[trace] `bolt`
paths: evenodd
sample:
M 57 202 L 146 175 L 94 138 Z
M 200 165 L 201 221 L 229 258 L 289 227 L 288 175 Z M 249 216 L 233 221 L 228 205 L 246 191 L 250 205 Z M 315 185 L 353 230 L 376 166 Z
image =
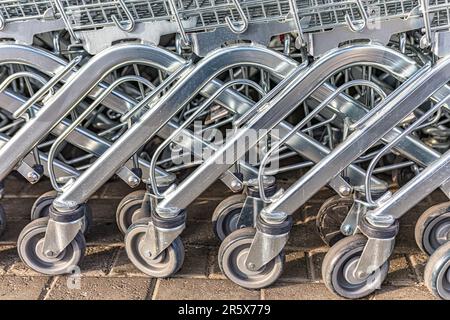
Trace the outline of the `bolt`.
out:
M 135 176 L 130 176 L 128 179 L 128 183 L 131 187 L 135 187 L 140 183 L 140 179 Z
M 152 257 L 152 253 L 150 251 L 146 251 L 145 250 L 144 255 L 146 258 L 151 258 Z
M 46 256 L 50 257 L 54 257 L 54 252 L 50 250 L 47 250 L 45 253 Z
M 242 189 L 242 183 L 238 180 L 233 180 L 231 183 L 231 189 L 234 191 L 238 191 Z
M 344 196 L 348 196 L 350 194 L 351 190 L 348 186 L 342 185 L 344 186 L 340 186 L 338 190 L 340 194 L 342 194 Z
M 255 270 L 255 266 L 256 267 L 254 263 L 248 263 L 248 265 L 247 265 L 249 270 Z
M 33 172 L 28 172 L 27 177 L 28 180 L 33 183 L 38 181 L 39 180 L 39 176 L 36 172 L 32 171 Z
M 343 226 L 343 233 L 346 235 L 351 235 L 353 233 L 353 229 L 350 225 L 347 225 Z

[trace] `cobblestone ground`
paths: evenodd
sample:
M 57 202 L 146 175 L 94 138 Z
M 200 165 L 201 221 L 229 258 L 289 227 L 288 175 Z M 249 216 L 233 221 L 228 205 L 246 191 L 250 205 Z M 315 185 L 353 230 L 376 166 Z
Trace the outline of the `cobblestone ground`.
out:
M 47 180 L 32 186 L 15 177 L 9 177 L 6 182 L 6 193 L 2 202 L 7 213 L 8 230 L 0 241 L 0 300 L 13 299 L 202 299 L 338 299 L 327 291 L 321 279 L 320 266 L 327 249 L 316 233 L 314 216 L 324 199 L 331 195 L 330 191 L 324 190 L 301 209 L 295 216 L 295 223 L 287 249 L 285 270 L 281 279 L 271 288 L 254 291 L 246 290 L 235 285 L 229 281 L 221 274 L 216 257 L 219 245 L 211 229 L 210 218 L 215 207 L 229 192 L 220 184 L 216 184 L 188 208 L 188 224 L 182 238 L 186 248 L 186 258 L 182 269 L 172 279 L 152 279 L 139 272 L 128 260 L 122 242 L 123 238 L 115 224 L 115 209 L 121 199 L 130 192 L 129 188 L 119 181 L 110 182 L 95 194 L 89 202 L 94 212 L 94 224 L 87 238 L 88 243 L 87 254 L 82 266 L 81 288 L 77 289 L 67 289 L 67 278 L 62 276 L 50 277 L 40 275 L 29 269 L 19 260 L 15 246 L 17 238 L 22 229 L 29 221 L 29 214 L 33 201 L 41 194 L 51 189 Z M 447 200 L 442 194 L 437 192 L 426 199 L 401 220 L 401 227 L 387 280 L 381 289 L 367 299 L 434 299 L 423 283 L 423 270 L 427 257 L 419 251 L 414 240 L 414 224 L 419 215 L 432 204 Z

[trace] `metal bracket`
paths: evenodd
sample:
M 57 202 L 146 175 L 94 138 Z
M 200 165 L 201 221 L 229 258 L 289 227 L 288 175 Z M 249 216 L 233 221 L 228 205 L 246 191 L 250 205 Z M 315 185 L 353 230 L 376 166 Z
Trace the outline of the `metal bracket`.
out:
M 360 203 L 355 201 L 349 211 L 346 217 L 341 225 L 340 230 L 344 235 L 349 236 L 354 234 L 357 229 L 359 218 L 361 214 L 366 212 L 367 211 L 367 207 Z
M 353 31 L 346 25 L 336 27 L 331 31 L 315 33 L 308 33 L 308 50 L 311 55 L 315 56 L 319 56 L 330 50 L 338 47 L 342 43 L 353 40 L 369 39 L 373 42 L 378 42 L 386 46 L 393 34 L 404 32 L 411 30 L 422 28 L 424 25 L 423 19 L 419 17 L 411 17 L 408 19 L 394 19 L 383 21 L 383 28 L 370 28 L 368 27 L 356 33 Z
M 84 218 L 83 217 L 75 221 L 69 222 L 57 222 L 52 219 L 49 219 L 44 240 L 44 244 L 43 248 L 44 254 L 50 257 L 55 257 L 60 254 L 63 250 L 67 248 L 70 243 L 74 240 L 76 236 L 82 229 Z
M 26 179 L 32 184 L 36 183 L 41 179 L 42 175 L 37 172 L 33 167 L 26 162 L 25 161 L 21 161 L 16 169 L 17 173 L 18 172 Z
M 139 185 L 141 181 L 141 178 L 137 175 L 129 168 L 125 166 L 122 166 L 116 173 L 116 175 L 120 177 L 123 181 L 133 188 Z
M 258 270 L 268 263 L 278 255 L 282 251 L 285 246 L 287 242 L 289 237 L 289 232 L 281 235 L 271 235 L 257 231 L 250 248 L 245 264 L 249 270 Z
M 212 31 L 204 32 L 190 33 L 189 35 L 192 45 L 192 51 L 202 58 L 210 52 L 221 47 L 224 43 L 233 41 L 244 40 L 267 46 L 272 36 L 294 32 L 297 30 L 294 21 L 290 20 L 283 23 L 277 22 L 272 22 L 254 23 L 250 24 L 245 32 L 240 34 L 236 34 L 226 26 L 227 27 L 218 27 Z M 306 27 L 309 23 L 309 19 L 301 19 L 302 26 Z
M 172 242 L 182 233 L 185 228 L 185 223 L 176 228 L 170 229 L 166 229 L 155 227 L 153 223 L 149 222 L 142 249 L 145 253 L 148 258 L 155 257 L 155 258 L 165 250 L 165 249 L 169 247 Z
M 255 225 L 256 218 L 255 213 L 259 213 L 262 208 L 264 207 L 264 203 L 258 198 L 247 196 L 245 200 L 244 205 L 242 209 L 238 218 L 237 223 L 238 228 L 247 227 L 254 227 Z
M 243 181 L 236 175 L 228 170 L 220 177 L 221 181 L 226 184 L 226 186 L 230 188 L 231 191 L 236 192 L 242 191 L 244 186 Z
M 395 237 L 387 239 L 369 238 L 364 248 L 360 258 L 354 272 L 356 277 L 360 278 L 364 278 L 368 276 L 381 267 L 389 258 L 392 254 L 395 242 Z

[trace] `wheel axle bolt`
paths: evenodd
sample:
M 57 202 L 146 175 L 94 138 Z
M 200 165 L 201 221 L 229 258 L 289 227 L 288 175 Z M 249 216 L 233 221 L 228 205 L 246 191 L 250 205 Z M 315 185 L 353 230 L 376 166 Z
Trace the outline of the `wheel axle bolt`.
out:
M 233 180 L 231 183 L 231 187 L 233 191 L 238 191 L 242 189 L 242 184 L 241 182 L 237 180 Z
M 39 178 L 38 174 L 35 172 L 29 172 L 27 175 L 28 180 L 33 183 L 33 182 L 37 182 Z
M 364 273 L 366 272 L 360 271 L 357 272 L 357 277 L 360 279 L 364 278 L 366 274 Z
M 353 233 L 353 229 L 350 225 L 346 225 L 343 227 L 343 231 L 345 235 L 351 235 Z
M 253 263 L 248 263 L 248 267 L 250 270 L 254 270 L 255 268 L 255 264 Z
M 49 250 L 45 252 L 46 256 L 50 257 L 54 257 L 54 252 L 50 250 Z
M 136 177 L 134 176 L 130 176 L 128 179 L 128 183 L 131 187 L 135 187 L 139 184 L 140 180 Z
M 339 186 L 339 191 L 342 195 L 346 196 L 350 194 L 351 190 L 349 187 L 345 186 L 341 186 L 340 188 Z
M 144 254 L 146 258 L 151 258 L 152 257 L 152 253 L 150 251 L 146 251 Z

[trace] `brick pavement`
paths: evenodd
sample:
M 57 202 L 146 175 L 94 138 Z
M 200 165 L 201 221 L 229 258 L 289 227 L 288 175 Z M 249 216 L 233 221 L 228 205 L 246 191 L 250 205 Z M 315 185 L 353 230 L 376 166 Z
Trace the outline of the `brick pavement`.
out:
M 182 269 L 172 279 L 151 279 L 140 272 L 130 263 L 123 248 L 122 237 L 115 225 L 115 209 L 121 198 L 131 190 L 119 181 L 111 181 L 95 194 L 90 201 L 94 216 L 94 223 L 87 238 L 88 244 L 87 254 L 82 267 L 81 289 L 67 289 L 67 278 L 62 276 L 52 277 L 42 276 L 27 268 L 18 258 L 15 246 L 16 240 L 21 230 L 29 221 L 29 213 L 33 202 L 40 194 L 51 189 L 47 180 L 32 186 L 26 183 L 22 179 L 11 176 L 6 181 L 6 193 L 2 202 L 7 213 L 8 230 L 0 241 L 0 299 L 201 299 L 338 299 L 328 291 L 322 282 L 320 270 L 321 262 L 327 250 L 316 233 L 314 216 L 324 199 L 331 195 L 326 189 L 305 205 L 295 216 L 295 224 L 287 247 L 286 264 L 284 274 L 275 285 L 267 289 L 252 291 L 241 288 L 230 282 L 221 274 L 216 257 L 219 243 L 215 238 L 211 229 L 210 217 L 215 207 L 229 192 L 221 184 L 216 184 L 188 208 L 188 225 L 182 237 L 186 248 L 186 258 Z M 433 203 L 446 200 L 441 193 L 435 193 L 414 209 L 401 221 L 401 228 L 388 277 L 381 289 L 367 299 L 434 299 L 422 282 L 424 265 L 426 258 L 417 248 L 414 241 L 414 223 L 418 216 Z

